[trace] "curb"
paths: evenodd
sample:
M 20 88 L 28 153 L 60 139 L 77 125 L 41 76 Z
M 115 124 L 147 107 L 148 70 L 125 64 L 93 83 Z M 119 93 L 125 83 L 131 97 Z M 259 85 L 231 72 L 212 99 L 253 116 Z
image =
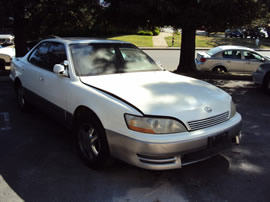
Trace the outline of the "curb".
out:
M 181 48 L 179 47 L 139 47 L 140 49 L 145 50 L 181 50 Z M 208 48 L 197 48 L 194 50 L 211 50 Z
M 222 80 L 234 80 L 249 81 L 253 81 L 253 78 L 251 74 L 240 74 L 220 73 L 221 74 L 209 72 L 207 73 L 178 73 L 174 72 L 177 74 L 190 77 L 194 77 L 193 78 L 205 80 L 205 79 Z
M 139 47 L 140 49 L 145 50 L 181 50 L 180 46 L 179 48 L 177 47 Z M 210 48 L 201 48 L 199 47 L 194 50 L 199 51 L 206 51 L 212 49 Z M 253 49 L 256 51 L 263 51 L 261 52 L 266 51 L 270 51 L 270 49 Z

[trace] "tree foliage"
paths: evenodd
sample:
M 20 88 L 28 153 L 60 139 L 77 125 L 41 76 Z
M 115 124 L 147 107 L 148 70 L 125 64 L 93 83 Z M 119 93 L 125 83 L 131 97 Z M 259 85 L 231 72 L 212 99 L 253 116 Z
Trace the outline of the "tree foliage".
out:
M 12 21 L 13 27 L 13 31 L 15 36 L 16 54 L 18 56 L 24 55 L 26 51 L 26 40 L 36 40 L 54 35 L 62 36 L 81 35 L 87 35 L 96 21 L 97 15 L 103 10 L 99 5 L 99 1 L 95 0 L 10 0 L 8 1 L 1 1 L 0 6 L 2 12 L 0 15 L 1 22 L 6 26 L 10 23 L 10 19 L 15 19 Z
M 259 16 L 259 11 L 263 4 L 261 2 L 254 0 L 173 0 L 150 0 L 146 1 L 140 0 L 133 0 L 131 4 L 130 4 L 123 0 L 106 0 L 110 5 L 107 11 L 111 14 L 111 23 L 121 22 L 123 26 L 146 26 L 149 24 L 152 26 L 160 26 L 169 25 L 178 28 L 182 28 L 182 39 L 180 63 L 178 67 L 178 71 L 187 72 L 195 69 L 194 59 L 195 49 L 195 30 L 203 27 L 209 30 L 224 30 L 229 26 L 242 26 L 250 23 L 251 21 Z

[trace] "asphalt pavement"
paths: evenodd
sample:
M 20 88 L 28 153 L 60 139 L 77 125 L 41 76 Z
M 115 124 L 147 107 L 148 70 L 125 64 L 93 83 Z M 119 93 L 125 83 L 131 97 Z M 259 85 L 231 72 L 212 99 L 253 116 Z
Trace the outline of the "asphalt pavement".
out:
M 178 201 L 253 201 L 268 202 L 270 198 L 270 129 L 270 96 L 266 95 L 262 90 L 249 81 L 210 80 L 208 81 L 222 88 L 231 94 L 243 119 L 241 145 L 230 149 L 211 159 L 175 170 L 163 171 L 151 171 L 142 169 L 117 161 L 112 167 L 99 171 L 90 169 L 81 162 L 76 153 L 71 133 L 40 112 L 33 109 L 28 113 L 23 113 L 18 110 L 12 86 L 5 80 L 1 80 L 0 85 L 0 202 L 19 201 L 122 201 L 128 202 L 137 201 L 157 202 Z

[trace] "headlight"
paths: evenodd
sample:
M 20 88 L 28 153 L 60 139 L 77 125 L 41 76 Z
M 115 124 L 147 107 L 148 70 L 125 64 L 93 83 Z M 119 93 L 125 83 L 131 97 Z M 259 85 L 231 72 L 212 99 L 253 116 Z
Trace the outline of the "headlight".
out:
M 186 130 L 185 126 L 178 121 L 170 118 L 160 118 L 146 117 L 142 117 L 126 114 L 125 113 L 125 117 L 128 128 L 135 131 L 144 133 L 155 134 L 161 134 L 178 133 L 185 132 Z
M 230 109 L 231 107 L 230 114 L 230 118 L 232 118 L 236 113 L 236 107 L 233 101 L 231 101 L 231 102 L 230 106 L 231 104 Z

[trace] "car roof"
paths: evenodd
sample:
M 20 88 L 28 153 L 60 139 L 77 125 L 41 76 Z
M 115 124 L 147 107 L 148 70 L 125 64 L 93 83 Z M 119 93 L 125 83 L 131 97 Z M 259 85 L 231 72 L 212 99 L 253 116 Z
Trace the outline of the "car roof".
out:
M 60 42 L 64 43 L 68 45 L 72 44 L 85 43 L 112 43 L 131 44 L 128 42 L 117 40 L 113 40 L 97 38 L 79 37 L 53 37 L 55 38 L 46 39 L 41 41 L 47 41 Z
M 238 49 L 244 50 L 253 51 L 255 50 L 247 47 L 241 46 L 227 45 L 222 45 L 224 46 L 219 46 L 217 47 L 223 50 L 240 50 Z

